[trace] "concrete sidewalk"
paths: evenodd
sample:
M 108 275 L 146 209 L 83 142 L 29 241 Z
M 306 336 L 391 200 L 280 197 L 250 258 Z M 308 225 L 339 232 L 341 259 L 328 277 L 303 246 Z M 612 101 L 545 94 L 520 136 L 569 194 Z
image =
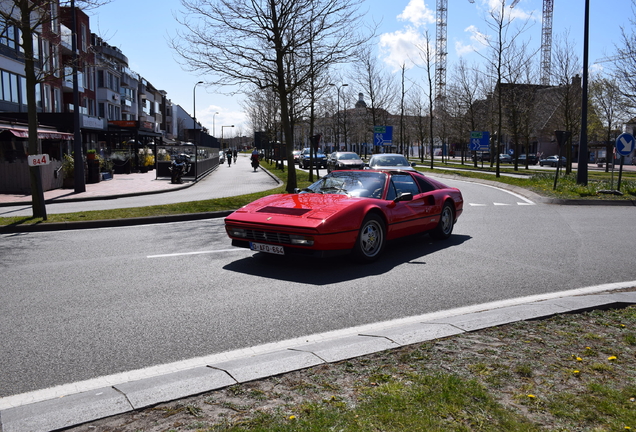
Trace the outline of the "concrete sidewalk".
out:
M 112 180 L 86 185 L 86 192 L 76 193 L 69 189 L 58 189 L 45 192 L 46 208 L 47 214 L 67 213 L 172 204 L 177 203 L 235 196 L 270 190 L 282 184 L 279 179 L 261 167 L 256 171 L 252 170 L 248 155 L 240 155 L 236 164 L 219 166 L 206 175 L 201 177 L 195 182 L 193 178 L 186 178 L 183 184 L 171 184 L 169 178 L 156 178 L 154 171 L 146 173 L 115 175 Z M 0 217 L 23 216 L 32 216 L 31 195 L 0 194 Z M 51 224 L 50 229 L 54 229 L 53 223 L 39 224 L 40 228 Z M 25 225 L 14 228 L 27 229 Z M 120 219 L 119 224 L 125 222 Z
M 188 188 L 204 181 L 209 177 L 214 177 L 218 192 L 227 191 L 227 192 L 212 195 L 230 196 L 263 190 L 262 186 L 258 186 L 258 181 L 265 181 L 265 187 L 274 187 L 280 183 L 274 179 L 273 183 L 267 179 L 273 176 L 256 175 L 251 177 L 249 182 L 237 182 L 235 177 L 245 174 L 246 170 L 252 171 L 248 155 L 242 154 L 237 158 L 237 162 L 230 166 L 226 164 L 220 165 L 211 171 L 200 176 L 197 181 L 192 177 L 184 177 L 182 184 L 172 184 L 169 177 L 157 178 L 155 169 L 146 173 L 116 174 L 112 179 L 91 184 L 86 184 L 86 192 L 75 193 L 73 189 L 55 189 L 44 192 L 46 204 L 95 200 L 110 200 L 117 198 L 171 192 Z M 31 194 L 0 194 L 0 206 L 11 206 L 31 204 Z M 266 170 L 261 167 L 255 174 L 267 174 Z M 108 208 L 117 208 L 114 200 Z M 213 189 L 205 190 L 206 194 L 212 193 Z

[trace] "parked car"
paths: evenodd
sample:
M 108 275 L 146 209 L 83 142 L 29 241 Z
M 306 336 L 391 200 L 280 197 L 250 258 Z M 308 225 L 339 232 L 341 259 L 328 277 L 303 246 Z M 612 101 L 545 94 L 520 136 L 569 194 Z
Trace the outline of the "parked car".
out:
M 337 170 L 358 169 L 364 169 L 364 163 L 358 154 L 354 152 L 335 152 L 331 153 L 327 160 L 327 171 L 329 172 Z
M 299 164 L 301 153 L 302 155 L 302 151 L 298 150 L 295 150 L 292 152 L 294 161 L 295 164 Z
M 473 161 L 484 162 L 484 161 L 489 162 L 491 157 L 489 152 L 478 152 L 480 151 L 474 153 L 472 157 Z
M 561 155 L 560 159 L 558 155 L 553 155 L 539 160 L 540 167 L 541 166 L 548 165 L 552 167 L 561 166 L 565 166 L 566 162 L 566 158 L 562 156 Z
M 520 154 L 517 159 L 518 163 L 518 165 L 525 165 L 526 163 L 526 158 L 528 161 L 528 165 L 536 165 L 539 161 L 537 156 L 535 155 L 537 154 L 527 154 L 529 155 L 524 154 Z
M 299 162 L 300 168 L 307 169 L 312 166 L 312 162 L 311 158 L 310 149 L 308 148 L 304 148 L 300 157 Z M 313 166 L 322 168 L 326 168 L 327 164 L 327 158 L 325 154 L 319 151 L 313 153 Z
M 499 156 L 499 160 L 500 164 L 503 163 L 509 163 L 509 165 L 513 161 L 511 156 L 507 154 L 500 154 Z
M 365 166 L 370 169 L 393 170 L 415 171 L 416 163 L 410 163 L 404 155 L 391 153 L 386 153 L 382 154 L 376 154 L 372 155 L 369 161 Z
M 267 254 L 315 256 L 322 257 L 347 254 L 352 254 L 357 261 L 370 262 L 380 257 L 387 241 L 427 231 L 435 239 L 446 239 L 450 237 L 454 226 L 463 210 L 463 198 L 459 189 L 449 187 L 416 171 L 343 170 L 331 172 L 303 190 L 293 194 L 276 194 L 259 199 L 230 214 L 225 220 L 226 231 L 234 246 L 242 247 Z M 413 241 L 422 242 L 416 237 Z

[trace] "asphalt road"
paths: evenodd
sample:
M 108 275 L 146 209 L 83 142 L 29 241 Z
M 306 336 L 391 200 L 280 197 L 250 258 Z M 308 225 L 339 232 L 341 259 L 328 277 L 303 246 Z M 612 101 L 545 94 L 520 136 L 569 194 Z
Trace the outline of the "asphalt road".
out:
M 432 242 L 427 235 L 391 243 L 380 261 L 372 265 L 358 265 L 342 259 L 313 261 L 256 256 L 252 251 L 231 248 L 220 219 L 119 228 L 0 235 L 0 267 L 3 276 L 0 314 L 3 348 L 0 352 L 0 397 L 206 355 L 340 329 L 492 301 L 636 279 L 633 251 L 636 238 L 633 207 L 593 207 L 538 204 L 502 190 L 484 185 L 445 180 L 448 185 L 461 187 L 466 201 L 465 210 L 448 242 Z

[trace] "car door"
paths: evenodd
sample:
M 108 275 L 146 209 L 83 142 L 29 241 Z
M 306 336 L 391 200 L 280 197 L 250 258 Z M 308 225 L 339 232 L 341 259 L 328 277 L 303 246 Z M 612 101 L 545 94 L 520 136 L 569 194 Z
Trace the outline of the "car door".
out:
M 435 226 L 434 213 L 434 198 L 430 192 L 424 193 L 413 176 L 408 173 L 393 173 L 389 183 L 386 199 L 392 200 L 404 193 L 411 193 L 413 198 L 411 201 L 403 201 L 393 202 L 388 206 L 389 226 L 389 231 L 388 236 L 390 239 L 400 237 L 425 231 Z

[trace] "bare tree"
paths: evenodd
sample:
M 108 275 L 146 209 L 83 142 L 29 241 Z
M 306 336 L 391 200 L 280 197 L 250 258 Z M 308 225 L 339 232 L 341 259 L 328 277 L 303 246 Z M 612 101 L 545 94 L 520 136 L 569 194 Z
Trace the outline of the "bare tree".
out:
M 483 87 L 482 74 L 476 66 L 472 67 L 468 65 L 464 59 L 460 58 L 459 62 L 454 68 L 451 85 L 448 88 L 448 108 L 453 114 L 453 118 L 456 119 L 456 133 L 463 147 L 461 159 L 463 165 L 464 161 L 465 145 L 469 142 L 468 138 L 471 131 L 477 131 L 483 121 L 480 115 L 482 112 L 479 108 L 479 101 L 483 96 Z M 477 167 L 477 157 L 473 162 Z
M 373 126 L 387 125 L 388 117 L 388 110 L 393 104 L 396 92 L 395 82 L 392 76 L 382 69 L 370 46 L 366 46 L 359 53 L 357 65 L 352 75 L 353 80 L 359 85 L 365 95 L 368 96 L 369 104 L 367 110 L 369 115 L 367 121 L 367 132 L 373 140 Z
M 609 156 L 612 152 L 612 148 L 614 144 L 612 137 L 612 132 L 615 132 L 622 123 L 627 120 L 626 115 L 628 112 L 627 107 L 628 103 L 622 92 L 616 79 L 599 77 L 591 81 L 589 89 L 590 102 L 596 114 L 603 124 L 606 134 L 606 154 Z M 606 172 L 610 169 L 608 167 L 610 160 L 606 165 Z
M 311 80 L 322 70 L 335 64 L 347 62 L 366 39 L 352 34 L 351 29 L 356 27 L 361 18 L 358 9 L 363 0 L 180 0 L 185 10 L 179 21 L 184 28 L 172 42 L 173 47 L 191 70 L 210 75 L 209 82 L 221 86 L 225 85 L 238 86 L 239 90 L 248 83 L 262 89 L 271 87 L 280 101 L 281 121 L 287 147 L 287 160 L 289 167 L 293 166 L 293 136 L 289 103 L 289 98 L 298 88 Z M 288 174 L 287 191 L 292 192 L 297 186 L 295 169 L 289 169 Z M 294 64 L 294 75 L 288 74 L 288 67 Z
M 513 26 L 515 19 L 511 16 L 510 8 L 506 7 L 506 0 L 497 0 L 496 5 L 488 13 L 486 20 L 486 25 L 490 29 L 494 36 L 482 39 L 484 44 L 488 49 L 488 55 L 481 55 L 488 64 L 488 70 L 492 72 L 492 77 L 496 83 L 496 125 L 497 129 L 495 133 L 496 177 L 500 177 L 500 164 L 498 155 L 501 153 L 501 142 L 503 130 L 504 100 L 501 85 L 506 81 L 505 70 L 506 60 L 514 57 L 514 51 L 522 44 L 516 43 L 527 28 L 527 22 L 523 23 L 519 26 Z
M 430 168 L 434 169 L 434 122 L 435 118 L 434 113 L 434 84 L 435 54 L 432 47 L 432 38 L 427 28 L 424 33 L 424 46 L 418 46 L 419 53 L 423 63 L 423 67 L 426 73 L 424 78 L 425 82 L 425 90 L 428 96 L 428 107 L 429 111 L 428 115 L 429 125 L 428 127 L 430 144 Z
M 617 61 L 613 62 L 613 72 L 620 84 L 621 89 L 629 105 L 632 110 L 636 109 L 636 34 L 633 29 L 636 24 L 636 0 L 632 0 L 632 17 L 630 17 L 630 25 L 626 27 L 621 26 L 621 41 L 615 45 L 615 57 Z
M 569 36 L 569 31 L 567 30 L 555 38 L 555 43 L 553 47 L 552 69 L 553 77 L 551 81 L 557 83 L 558 89 L 552 93 L 551 104 L 556 107 L 555 116 L 559 128 L 570 133 L 566 148 L 566 158 L 568 162 L 566 166 L 566 173 L 570 173 L 572 165 L 572 140 L 579 135 L 581 119 L 581 91 L 580 80 L 575 78 L 582 67 L 578 57 L 573 43 Z

